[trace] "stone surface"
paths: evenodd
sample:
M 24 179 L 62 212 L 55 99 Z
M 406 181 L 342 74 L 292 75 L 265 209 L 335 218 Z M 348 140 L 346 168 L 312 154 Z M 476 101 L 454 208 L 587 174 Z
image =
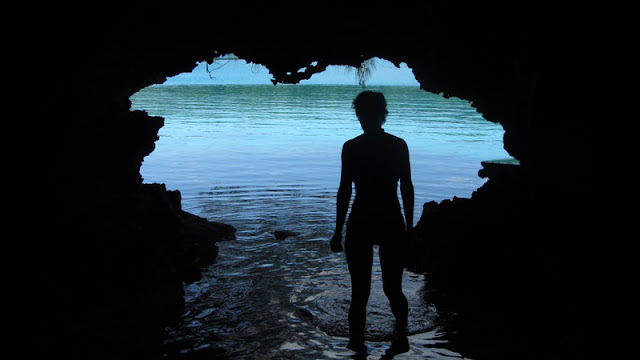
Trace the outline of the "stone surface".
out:
M 286 230 L 276 230 L 275 232 L 274 230 L 274 235 L 277 240 L 284 240 L 288 237 L 294 237 L 298 235 L 298 233 L 292 231 Z

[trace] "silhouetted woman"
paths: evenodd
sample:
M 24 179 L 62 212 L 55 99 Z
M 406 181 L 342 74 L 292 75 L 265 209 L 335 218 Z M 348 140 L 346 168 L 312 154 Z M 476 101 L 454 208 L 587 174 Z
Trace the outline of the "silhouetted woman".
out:
M 408 312 L 407 300 L 402 291 L 402 281 L 408 238 L 413 234 L 413 222 L 414 191 L 411 177 L 408 147 L 403 139 L 384 132 L 382 126 L 388 113 L 384 96 L 381 92 L 365 91 L 357 96 L 352 103 L 364 133 L 348 141 L 343 145 L 341 178 L 337 196 L 337 212 L 335 233 L 331 240 L 331 249 L 336 252 L 342 251 L 342 232 L 350 201 L 353 182 L 356 190 L 355 197 L 347 223 L 345 249 L 352 285 L 352 298 L 348 316 L 350 340 L 347 347 L 357 352 L 365 352 L 364 335 L 366 320 L 366 307 L 370 293 L 373 256 L 373 246 L 378 245 L 384 293 L 387 297 L 396 320 L 392 344 L 387 353 L 397 354 L 410 350 L 406 336 Z M 403 216 L 397 194 L 399 180 L 405 218 Z

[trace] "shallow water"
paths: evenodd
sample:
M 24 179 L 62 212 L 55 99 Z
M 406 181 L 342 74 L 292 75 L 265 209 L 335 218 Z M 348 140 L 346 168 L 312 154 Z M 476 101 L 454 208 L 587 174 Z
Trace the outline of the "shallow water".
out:
M 185 287 L 188 312 L 184 316 L 184 326 L 174 333 L 176 340 L 186 340 L 185 352 L 213 347 L 224 348 L 229 359 L 346 359 L 355 354 L 346 349 L 348 330 L 347 317 L 350 295 L 350 281 L 344 253 L 332 253 L 327 243 L 332 234 L 332 216 L 325 210 L 334 204 L 333 194 L 313 187 L 298 186 L 294 189 L 286 185 L 281 189 L 260 189 L 216 188 L 215 194 L 207 193 L 195 202 L 194 208 L 200 209 L 199 215 L 237 226 L 237 240 L 219 243 L 220 253 L 216 261 L 203 275 L 202 280 Z M 447 350 L 440 330 L 436 325 L 437 309 L 424 300 L 425 282 L 423 275 L 405 272 L 403 286 L 410 308 L 409 328 L 411 351 L 397 357 L 407 359 L 449 359 L 460 358 L 459 354 Z M 375 251 L 372 291 L 368 307 L 367 342 L 371 359 L 381 357 L 388 346 L 393 324 L 393 316 L 382 290 L 380 267 Z M 299 234 L 282 240 L 276 240 L 273 231 L 283 229 Z M 238 218 L 240 214 L 257 214 L 254 218 Z M 225 216 L 220 216 L 220 208 L 226 208 Z M 210 199 L 221 197 L 220 204 Z
M 156 150 L 145 159 L 141 172 L 146 182 L 165 182 L 168 188 L 181 190 L 183 210 L 237 227 L 237 240 L 219 243 L 219 256 L 198 282 L 185 286 L 187 312 L 180 328 L 171 330 L 167 345 L 168 352 L 192 353 L 217 348 L 225 349 L 227 359 L 348 359 L 354 355 L 347 348 L 347 314 L 350 296 L 350 282 L 344 254 L 331 253 L 328 243 L 335 223 L 335 198 L 339 177 L 341 144 L 361 132 L 349 103 L 361 89 L 347 86 L 160 86 L 146 89 L 132 97 L 133 107 L 166 118 Z M 467 197 L 485 181 L 476 176 L 482 160 L 508 157 L 501 146 L 502 128 L 483 120 L 466 102 L 456 99 L 449 100 L 409 87 L 383 87 L 389 106 L 390 115 L 385 130 L 405 139 L 409 145 L 416 196 L 415 222 L 419 219 L 423 202 L 438 201 L 456 196 Z M 437 325 L 438 310 L 423 296 L 428 286 L 422 275 L 405 272 L 403 287 L 410 306 L 409 329 L 411 350 L 397 359 L 457 359 L 463 356 L 447 349 L 446 336 Z M 393 317 L 382 289 L 379 265 L 376 254 L 371 295 L 368 308 L 367 337 L 371 360 L 384 355 L 393 325 Z M 273 234 L 277 230 L 294 231 L 297 235 L 278 241 Z

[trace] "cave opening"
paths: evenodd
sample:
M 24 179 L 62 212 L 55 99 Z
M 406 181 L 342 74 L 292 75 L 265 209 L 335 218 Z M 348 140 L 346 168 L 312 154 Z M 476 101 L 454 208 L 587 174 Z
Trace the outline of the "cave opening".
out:
M 207 219 L 233 225 L 236 229 L 237 241 L 218 243 L 220 255 L 198 282 L 185 285 L 187 309 L 182 327 L 176 331 L 175 338 L 190 339 L 191 349 L 215 346 L 234 350 L 239 357 L 257 350 L 251 345 L 257 333 L 263 338 L 256 346 L 281 351 L 306 349 L 315 357 L 323 349 L 310 343 L 326 344 L 346 335 L 349 282 L 348 268 L 342 256 L 331 253 L 328 246 L 335 220 L 335 196 L 339 180 L 341 145 L 347 140 L 360 134 L 360 126 L 351 107 L 351 101 L 363 88 L 354 74 L 343 67 L 332 67 L 299 84 L 271 84 L 267 70 L 241 60 L 227 59 L 225 63 L 198 65 L 194 71 L 167 80 L 165 84 L 145 88 L 131 97 L 132 107 L 166 119 L 153 152 L 145 158 L 141 171 L 145 183 L 165 183 L 169 189 L 181 191 L 183 209 Z M 509 157 L 502 147 L 502 130 L 500 126 L 486 121 L 468 102 L 422 91 L 407 66 L 399 67 L 380 59 L 363 89 L 382 91 L 387 99 L 389 112 L 385 130 L 406 140 L 410 150 L 415 191 L 415 220 L 419 219 L 425 202 L 468 196 L 486 181 L 477 176 L 481 161 Z M 409 300 L 412 314 L 410 331 L 425 342 L 432 342 L 439 335 L 435 325 L 436 310 L 424 298 L 424 275 L 408 272 L 402 283 Z M 382 291 L 380 265 L 376 256 L 370 306 L 374 309 L 368 336 L 383 343 L 389 335 L 391 316 Z M 243 72 L 250 77 L 242 79 Z
M 221 219 L 213 203 L 223 206 L 215 201 L 208 205 L 204 203 L 206 196 L 224 195 L 225 188 L 237 195 L 239 187 L 259 188 L 258 179 L 268 189 L 277 189 L 306 182 L 321 186 L 323 192 L 334 192 L 338 182 L 341 144 L 362 132 L 351 107 L 351 101 L 362 90 L 380 90 L 386 95 L 390 114 L 385 125 L 386 131 L 404 138 L 409 146 L 416 189 L 416 219 L 421 215 L 422 203 L 469 196 L 487 180 L 477 177 L 481 161 L 500 159 L 514 160 L 503 148 L 502 139 L 504 131 L 500 125 L 487 121 L 466 101 L 455 97 L 447 98 L 421 90 L 410 69 L 403 63 L 398 67 L 383 59 L 374 58 L 366 84 L 350 66 L 330 66 L 310 79 L 293 85 L 285 84 L 272 85 L 269 69 L 230 55 L 210 64 L 200 62 L 193 71 L 169 78 L 163 84 L 146 87 L 131 97 L 132 107 L 165 118 L 165 125 L 160 129 L 156 149 L 144 159 L 140 172 L 145 182 L 165 183 L 169 189 L 181 191 L 184 209 L 202 216 Z M 237 223 L 241 210 L 221 220 Z M 253 191 L 248 196 L 259 195 Z
M 192 68 L 196 61 L 211 59 L 213 48 L 235 53 L 268 66 L 277 82 L 296 82 L 297 69 L 316 64 L 357 64 L 366 56 L 385 56 L 395 64 L 406 61 L 425 90 L 470 100 L 486 119 L 505 126 L 504 147 L 522 163 L 516 178 L 491 177 L 479 193 L 486 202 L 468 201 L 478 209 L 461 218 L 458 206 L 443 206 L 441 248 L 416 253 L 446 285 L 455 289 L 444 301 L 454 310 L 467 317 L 459 339 L 486 355 L 482 358 L 565 358 L 576 346 L 588 353 L 598 341 L 599 314 L 591 310 L 610 292 L 593 291 L 593 282 L 606 284 L 602 271 L 603 246 L 592 246 L 589 235 L 611 233 L 609 195 L 602 194 L 601 179 L 609 175 L 602 159 L 603 121 L 594 121 L 593 105 L 598 83 L 613 67 L 599 58 L 614 58 L 591 31 L 590 16 L 580 16 L 582 9 L 534 4 L 460 6 L 449 2 L 426 2 L 421 5 L 398 3 L 393 6 L 288 7 L 271 4 L 179 9 L 175 6 L 112 6 L 100 11 L 50 11 L 31 18 L 41 32 L 25 59 L 27 65 L 42 65 L 42 54 L 50 54 L 47 68 L 54 69 L 52 87 L 26 108 L 29 145 L 37 146 L 43 156 L 22 161 L 35 171 L 32 177 L 39 185 L 16 194 L 36 194 L 36 201 L 24 201 L 19 209 L 38 210 L 34 225 L 46 234 L 13 241 L 24 259 L 17 270 L 16 311 L 10 352 L 24 356 L 57 353 L 72 357 L 143 358 L 139 353 L 155 352 L 158 334 L 184 314 L 184 281 L 191 283 L 202 271 L 233 276 L 235 269 L 222 263 L 232 256 L 246 268 L 246 284 L 261 284 L 287 266 L 309 282 L 291 283 L 291 276 L 257 289 L 236 286 L 241 277 L 219 278 L 187 287 L 188 323 L 197 331 L 215 315 L 221 324 L 237 325 L 230 333 L 254 332 L 253 338 L 245 337 L 249 346 L 283 329 L 273 318 L 296 324 L 317 318 L 317 301 L 327 302 L 326 295 L 304 292 L 315 287 L 311 275 L 321 273 L 320 265 L 327 261 L 325 231 L 277 241 L 271 232 L 277 223 L 262 215 L 263 226 L 245 232 L 263 240 L 234 253 L 206 231 L 214 227 L 181 211 L 180 199 L 162 186 L 141 186 L 140 162 L 145 183 L 161 182 L 181 191 L 185 210 L 209 209 L 208 219 L 221 220 L 221 212 L 234 209 L 210 201 L 219 197 L 211 179 L 221 182 L 225 194 L 242 194 L 239 184 L 223 178 L 226 168 L 213 166 L 202 158 L 198 167 L 218 170 L 199 179 L 180 167 L 195 158 L 188 151 L 200 143 L 206 132 L 188 132 L 176 149 L 180 156 L 157 162 L 165 174 L 154 180 L 148 171 L 154 159 L 167 150 L 168 130 L 182 128 L 168 115 L 158 143 L 155 138 L 162 122 L 138 112 L 130 114 L 128 98 L 140 89 Z M 249 307 L 241 300 L 260 295 L 260 309 L 293 302 L 291 311 L 261 314 L 269 331 L 255 331 Z M 205 303 L 206 296 L 219 292 L 234 309 Z M 296 201 L 312 197 L 301 186 L 285 194 Z M 291 352 L 301 346 L 294 335 L 276 348 Z M 42 71 L 26 71 L 27 83 L 43 83 Z M 267 202 L 268 216 L 289 204 Z M 173 178 L 200 184 L 200 190 L 175 184 Z M 290 289 L 303 289 L 287 300 L 276 295 Z M 328 205 L 335 197 L 335 183 L 323 197 Z M 275 251 L 258 263 L 252 255 Z M 293 225 L 302 217 L 292 211 L 288 223 Z M 303 270 L 292 266 L 311 259 Z M 339 295 L 333 295 L 338 310 L 342 309 Z M 222 248 L 214 260 L 213 243 Z M 313 214 L 315 209 L 307 206 L 301 214 Z M 416 183 L 426 183 L 426 177 L 415 176 Z M 274 177 L 254 174 L 256 181 Z M 280 188 L 271 188 L 270 194 L 285 193 Z M 249 197 L 246 208 L 259 205 Z M 293 245 L 305 245 L 301 251 L 291 251 Z M 193 350 L 205 342 L 190 342 Z M 228 346 L 230 353 L 245 346 Z M 318 143 L 320 136 L 306 136 Z M 222 154 L 231 159 L 228 147 Z

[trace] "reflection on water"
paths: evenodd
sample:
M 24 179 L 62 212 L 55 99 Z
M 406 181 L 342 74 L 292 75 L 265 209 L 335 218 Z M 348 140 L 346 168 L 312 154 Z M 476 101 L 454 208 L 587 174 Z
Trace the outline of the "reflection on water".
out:
M 335 198 L 332 191 L 311 186 L 298 185 L 273 187 L 247 186 L 216 187 L 193 198 L 183 199 L 188 211 L 237 226 L 237 241 L 219 243 L 220 254 L 216 261 L 203 275 L 202 280 L 185 287 L 187 307 L 183 325 L 167 343 L 182 347 L 183 352 L 224 348 L 228 359 L 349 359 L 354 353 L 346 349 L 348 330 L 347 317 L 350 295 L 350 280 L 344 255 L 330 252 L 328 241 L 333 229 Z M 406 359 L 457 359 L 461 356 L 446 349 L 446 343 L 435 323 L 436 309 L 424 301 L 424 276 L 407 272 L 402 283 L 410 305 L 409 327 L 411 351 L 396 357 Z M 380 358 L 388 346 L 393 324 L 393 316 L 382 290 L 380 267 L 375 254 L 372 291 L 368 308 L 367 343 L 371 360 Z M 274 230 L 291 230 L 299 235 L 276 241 Z

